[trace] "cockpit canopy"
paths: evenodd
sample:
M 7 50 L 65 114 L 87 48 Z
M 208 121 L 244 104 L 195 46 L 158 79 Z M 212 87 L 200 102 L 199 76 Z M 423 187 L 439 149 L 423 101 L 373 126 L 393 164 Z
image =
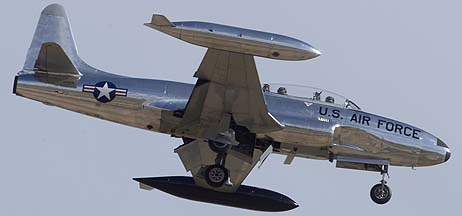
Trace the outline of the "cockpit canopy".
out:
M 318 103 L 323 103 L 332 104 L 343 108 L 361 110 L 359 106 L 355 103 L 347 98 L 341 95 L 325 90 L 313 87 L 306 86 L 300 85 L 289 84 L 273 83 L 264 84 L 262 88 L 263 92 L 271 92 L 275 94 L 285 95 L 292 96 L 305 99 L 308 101 L 312 101 Z

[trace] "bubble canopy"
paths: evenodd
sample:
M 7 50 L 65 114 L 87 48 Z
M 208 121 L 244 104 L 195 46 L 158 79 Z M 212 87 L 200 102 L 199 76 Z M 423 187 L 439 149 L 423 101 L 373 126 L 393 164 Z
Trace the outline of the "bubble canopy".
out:
M 339 94 L 326 90 L 314 87 L 293 84 L 275 83 L 268 83 L 263 85 L 263 90 L 266 92 L 272 92 L 272 93 L 285 95 L 306 99 L 304 100 L 320 103 L 333 104 L 344 108 L 351 109 L 361 110 L 359 106 L 351 100 Z

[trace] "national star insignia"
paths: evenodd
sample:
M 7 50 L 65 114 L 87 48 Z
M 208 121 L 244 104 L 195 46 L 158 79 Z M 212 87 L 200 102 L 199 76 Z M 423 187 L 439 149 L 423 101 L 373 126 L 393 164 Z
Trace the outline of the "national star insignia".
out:
M 99 82 L 94 85 L 83 85 L 83 87 L 82 91 L 85 92 L 93 93 L 94 98 L 98 101 L 102 103 L 106 103 L 112 101 L 117 96 L 127 96 L 128 90 L 128 89 L 117 88 L 115 84 L 111 82 L 107 81 L 102 81 L 100 82 Z

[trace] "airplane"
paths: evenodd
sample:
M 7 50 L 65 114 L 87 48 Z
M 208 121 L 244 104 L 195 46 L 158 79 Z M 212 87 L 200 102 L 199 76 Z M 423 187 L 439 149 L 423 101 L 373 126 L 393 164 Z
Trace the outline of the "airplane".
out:
M 144 190 L 158 189 L 175 196 L 192 200 L 253 210 L 274 212 L 291 210 L 299 206 L 294 200 L 278 192 L 242 184 L 253 168 L 261 166 L 271 153 L 287 156 L 283 164 L 291 164 L 295 157 L 330 161 L 340 168 L 377 172 L 382 176 L 380 182 L 371 188 L 370 197 L 376 204 L 386 204 L 391 198 L 392 192 L 386 181 L 390 166 L 413 167 L 430 166 L 447 162 L 452 154 L 449 147 L 439 138 L 415 126 L 364 111 L 355 102 L 328 91 L 315 89 L 302 91 L 313 96 L 291 95 L 290 86 L 281 86 L 275 91 L 270 90 L 276 85 L 261 85 L 253 56 L 273 59 L 294 61 L 312 59 L 321 54 L 316 48 L 300 40 L 283 35 L 211 23 L 192 21 L 172 22 L 163 15 L 154 14 L 146 26 L 189 43 L 208 48 L 194 76 L 198 81 L 194 84 L 163 80 L 134 78 L 101 71 L 85 63 L 79 56 L 65 10 L 61 5 L 51 4 L 42 11 L 24 66 L 14 79 L 13 94 L 50 105 L 109 121 L 150 131 L 168 134 L 184 142 L 174 150 L 192 177 L 182 176 L 150 177 L 134 178 Z

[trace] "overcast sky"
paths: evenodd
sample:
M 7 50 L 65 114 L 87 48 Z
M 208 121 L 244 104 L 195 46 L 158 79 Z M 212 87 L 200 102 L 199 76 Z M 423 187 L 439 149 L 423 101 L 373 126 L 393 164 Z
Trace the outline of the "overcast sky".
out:
M 453 154 L 449 162 L 441 165 L 413 170 L 409 168 L 391 167 L 389 185 L 393 190 L 393 199 L 384 206 L 375 205 L 369 198 L 369 189 L 381 179 L 378 173 L 338 169 L 330 162 L 296 158 L 291 166 L 283 166 L 283 156 L 271 155 L 261 169 L 255 169 L 244 183 L 271 189 L 286 194 L 300 204 L 299 208 L 278 215 L 430 215 L 459 212 L 462 176 L 460 153 L 461 92 L 462 42 L 460 1 L 367 1 L 250 1 L 246 0 L 218 1 L 83 1 L 3 1 L 0 16 L 0 60 L 2 67 L 0 78 L 1 111 L 0 172 L 0 215 L 216 215 L 261 215 L 269 214 L 184 200 L 158 191 L 142 191 L 131 178 L 143 176 L 188 175 L 173 149 L 181 144 L 180 140 L 74 113 L 15 96 L 11 93 L 14 74 L 21 69 L 41 10 L 50 3 L 58 2 L 66 7 L 81 57 L 89 64 L 103 70 L 128 76 L 173 80 L 194 83 L 193 73 L 197 68 L 206 50 L 175 39 L 146 27 L 142 23 L 149 22 L 153 13 L 166 14 L 172 21 L 195 20 L 213 22 L 289 35 L 310 43 L 324 54 L 312 61 L 288 62 L 257 58 L 257 66 L 262 83 L 268 82 L 289 83 L 321 87 L 348 96 L 366 111 L 400 120 L 422 128 L 438 136 L 450 146 Z

